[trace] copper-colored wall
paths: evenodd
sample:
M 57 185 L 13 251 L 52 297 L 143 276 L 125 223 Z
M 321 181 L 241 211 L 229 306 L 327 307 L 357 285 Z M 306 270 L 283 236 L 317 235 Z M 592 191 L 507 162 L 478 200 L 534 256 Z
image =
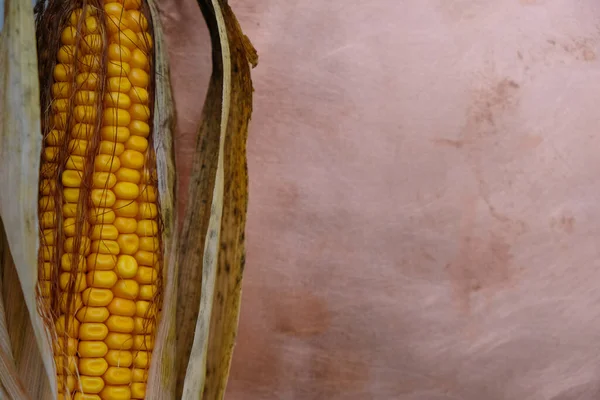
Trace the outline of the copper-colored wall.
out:
M 600 3 L 593 0 L 369 0 L 287 1 L 265 0 L 230 0 L 240 22 L 261 55 L 258 69 L 254 70 L 255 105 L 249 140 L 250 197 L 247 260 L 240 331 L 227 398 L 233 400 L 392 400 L 592 400 L 600 398 L 600 59 Z M 192 21 L 193 1 L 165 1 L 177 97 L 182 137 L 193 131 L 204 95 L 192 95 L 189 78 L 207 80 L 209 55 L 185 53 L 192 44 L 186 35 L 198 28 Z M 183 160 L 188 146 L 180 139 L 179 156 Z

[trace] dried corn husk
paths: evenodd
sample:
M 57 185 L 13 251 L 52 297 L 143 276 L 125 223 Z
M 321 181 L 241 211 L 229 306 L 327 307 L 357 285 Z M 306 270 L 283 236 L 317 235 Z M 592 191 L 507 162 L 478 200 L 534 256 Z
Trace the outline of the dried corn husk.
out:
M 175 208 L 177 175 L 174 162 L 172 137 L 175 110 L 171 94 L 168 61 L 155 0 L 148 0 L 154 27 L 157 77 L 154 127 L 161 130 L 160 139 L 154 141 L 158 169 L 166 260 L 163 308 L 148 384 L 147 399 L 221 399 L 224 395 L 237 330 L 244 259 L 244 232 L 247 201 L 247 181 L 245 147 L 252 100 L 249 62 L 256 65 L 256 53 L 242 32 L 227 1 L 203 0 L 199 3 L 211 32 L 213 48 L 214 68 L 203 114 L 183 230 L 178 234 Z M 36 299 L 38 232 L 37 198 L 41 147 L 39 85 L 34 18 L 30 0 L 6 0 L 6 13 L 0 40 L 0 154 L 0 216 L 3 228 L 0 235 L 0 399 L 56 399 L 55 369 L 47 334 L 37 309 Z M 181 321 L 180 309 L 191 308 L 197 315 L 193 321 Z M 184 359 L 183 367 L 175 362 Z

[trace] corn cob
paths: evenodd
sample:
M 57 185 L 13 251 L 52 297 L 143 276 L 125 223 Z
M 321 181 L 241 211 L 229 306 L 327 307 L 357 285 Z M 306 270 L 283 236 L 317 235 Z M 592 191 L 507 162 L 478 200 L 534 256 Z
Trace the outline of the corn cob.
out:
M 39 277 L 46 318 L 50 323 L 56 364 L 59 398 L 80 400 L 107 399 L 143 399 L 160 308 L 161 258 L 160 222 L 154 158 L 151 145 L 152 41 L 151 30 L 140 0 L 105 0 L 72 10 L 62 25 L 53 78 L 42 155 L 39 205 L 41 236 Z

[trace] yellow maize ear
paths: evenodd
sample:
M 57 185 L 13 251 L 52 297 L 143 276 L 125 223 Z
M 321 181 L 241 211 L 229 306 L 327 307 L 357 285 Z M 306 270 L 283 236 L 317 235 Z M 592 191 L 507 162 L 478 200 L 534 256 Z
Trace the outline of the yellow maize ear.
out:
M 28 1 L 6 0 L 4 29 L 0 34 L 0 81 L 7 86 L 0 89 L 0 168 L 0 205 L 0 269 L 4 283 L 0 304 L 8 324 L 0 324 L 0 398 L 101 400 L 106 399 L 173 399 L 183 397 L 213 399 L 223 398 L 237 327 L 242 274 L 247 193 L 245 142 L 251 107 L 251 85 L 248 62 L 254 64 L 257 56 L 224 0 L 198 0 L 212 35 L 214 69 L 199 131 L 190 189 L 182 188 L 190 197 L 182 232 L 178 234 L 175 186 L 177 177 L 173 157 L 174 103 L 171 94 L 167 56 L 156 0 L 38 0 L 33 15 Z
M 161 221 L 158 203 L 155 158 L 151 144 L 155 134 L 149 124 L 153 107 L 152 25 L 148 23 L 148 9 L 138 0 L 105 0 L 76 5 L 63 14 L 56 54 L 51 63 L 53 81 L 43 125 L 44 139 L 40 171 L 46 171 L 47 180 L 41 182 L 39 203 L 41 235 L 39 285 L 58 289 L 42 291 L 43 303 L 49 305 L 44 314 L 49 324 L 57 362 L 57 387 L 60 397 L 98 395 L 102 399 L 144 399 L 146 380 L 138 381 L 132 389 L 132 368 L 148 369 L 161 306 L 162 280 Z M 146 310 L 139 322 L 133 318 L 140 309 Z M 69 353 L 65 352 L 61 343 L 69 343 Z M 57 187 L 50 194 L 47 182 Z M 63 354 L 70 357 L 71 363 L 65 363 Z M 81 384 L 75 387 L 75 376 Z M 134 341 L 130 333 L 138 335 Z

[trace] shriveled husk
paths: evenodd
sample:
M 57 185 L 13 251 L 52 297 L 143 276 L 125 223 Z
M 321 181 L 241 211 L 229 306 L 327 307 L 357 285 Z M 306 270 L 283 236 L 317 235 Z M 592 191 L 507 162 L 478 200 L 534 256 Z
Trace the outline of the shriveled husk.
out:
M 153 129 L 161 135 L 154 135 L 164 247 L 164 293 L 161 316 L 148 380 L 147 399 L 219 399 L 224 397 L 238 324 L 244 256 L 244 236 L 247 202 L 246 138 L 252 106 L 252 88 L 249 63 L 256 65 L 257 56 L 248 39 L 243 35 L 232 11 L 224 0 L 198 0 L 210 30 L 213 49 L 213 71 L 201 121 L 183 230 L 178 233 L 176 209 L 177 177 L 174 160 L 173 139 L 175 107 L 171 93 L 167 53 L 155 0 L 148 0 L 154 29 L 156 82 Z M 30 0 L 6 0 L 4 27 L 0 35 L 0 198 L 0 216 L 3 228 L 0 235 L 0 399 L 56 399 L 56 374 L 49 338 L 36 303 L 37 277 L 37 256 L 39 245 L 37 198 L 42 140 L 40 124 L 41 117 L 34 16 Z M 196 314 L 193 323 L 181 319 L 182 308 L 191 309 Z

